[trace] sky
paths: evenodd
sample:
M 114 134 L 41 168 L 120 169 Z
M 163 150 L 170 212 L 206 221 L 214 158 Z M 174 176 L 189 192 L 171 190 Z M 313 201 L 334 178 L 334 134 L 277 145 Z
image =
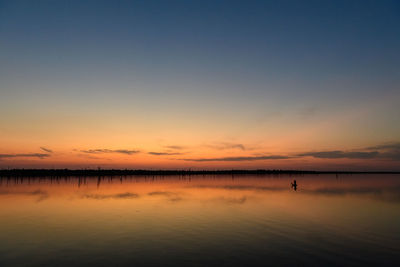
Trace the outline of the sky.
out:
M 400 1 L 102 1 L 0 1 L 0 168 L 98 168 L 189 169 L 255 169 L 348 170 L 400 170 Z

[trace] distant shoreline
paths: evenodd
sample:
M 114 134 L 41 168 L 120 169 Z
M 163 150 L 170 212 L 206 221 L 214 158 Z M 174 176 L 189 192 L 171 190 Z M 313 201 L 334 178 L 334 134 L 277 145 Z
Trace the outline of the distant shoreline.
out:
M 57 177 L 80 176 L 130 176 L 167 175 L 179 175 L 183 176 L 196 175 L 242 175 L 249 174 L 256 175 L 279 174 L 355 174 L 400 174 L 400 171 L 318 171 L 296 170 L 269 170 L 265 169 L 245 170 L 234 169 L 232 170 L 155 170 L 133 169 L 0 169 L 0 178 L 9 177 Z

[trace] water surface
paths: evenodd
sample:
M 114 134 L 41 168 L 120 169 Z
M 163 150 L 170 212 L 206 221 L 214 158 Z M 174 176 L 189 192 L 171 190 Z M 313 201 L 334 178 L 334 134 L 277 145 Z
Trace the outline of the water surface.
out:
M 291 175 L 193 176 L 141 177 L 137 176 L 92 178 L 2 178 L 0 182 L 0 266 L 215 266 L 233 266 L 298 265 L 303 266 L 352 265 L 399 266 L 400 258 L 400 175 L 390 174 L 357 175 Z M 295 178 L 298 184 L 297 191 L 289 185 Z

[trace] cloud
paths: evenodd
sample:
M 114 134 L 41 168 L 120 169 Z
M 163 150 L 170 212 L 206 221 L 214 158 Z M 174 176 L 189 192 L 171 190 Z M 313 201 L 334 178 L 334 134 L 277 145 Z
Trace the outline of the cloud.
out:
M 201 158 L 183 159 L 181 160 L 188 161 L 203 162 L 222 161 L 247 161 L 266 160 L 270 160 L 287 159 L 291 158 L 291 157 L 279 155 L 273 155 L 269 156 L 258 156 L 238 157 L 231 157 L 211 158 Z
M 50 153 L 54 152 L 52 150 L 44 147 L 40 147 L 40 149 L 46 152 Z
M 204 145 L 207 147 L 217 150 L 237 149 L 244 150 L 242 151 L 246 150 L 246 148 L 243 144 L 239 143 L 235 143 L 221 142 L 222 143 L 218 143 L 210 145 Z
M 325 159 L 338 159 L 342 158 L 353 159 L 381 159 L 396 160 L 400 160 L 400 142 L 391 142 L 393 143 L 388 143 L 367 147 L 360 151 L 343 151 L 341 150 L 327 151 L 307 152 L 296 155 L 302 157 L 308 156 L 316 158 Z
M 182 150 L 187 148 L 183 146 L 171 145 L 170 146 L 166 146 L 164 147 L 170 149 L 175 150 Z
M 348 152 L 337 150 L 333 151 L 308 152 L 296 155 L 302 157 L 306 156 L 310 156 L 315 158 L 328 159 L 337 159 L 341 158 L 356 159 L 368 159 L 375 158 L 379 156 L 379 152 L 377 151 L 366 152 L 360 151 L 352 152 Z
M 92 154 L 112 153 L 117 153 L 130 155 L 135 154 L 141 152 L 138 150 L 133 150 L 119 149 L 115 150 L 107 149 L 91 149 L 87 150 L 81 150 L 81 152 Z
M 394 142 L 390 143 L 387 143 L 374 146 L 368 147 L 365 149 L 376 150 L 380 150 L 380 157 L 382 158 L 394 160 L 400 160 L 400 142 Z
M 182 155 L 182 153 L 176 153 L 172 152 L 174 153 L 164 152 L 148 152 L 148 154 L 152 155 L 161 156 L 168 155 L 166 156 L 171 155 Z
M 84 198 L 94 199 L 98 200 L 109 199 L 127 199 L 138 198 L 139 196 L 139 195 L 134 193 L 126 192 L 127 193 L 111 194 L 90 194 L 84 195 Z
M 374 146 L 368 147 L 365 149 L 374 150 L 400 150 L 400 142 L 391 142 L 393 143 L 388 143 Z
M 396 150 L 398 151 L 392 151 L 381 153 L 380 154 L 381 157 L 386 159 L 395 160 L 400 160 L 400 150 Z
M 87 159 L 102 160 L 110 160 L 109 158 L 105 158 L 96 156 L 94 156 L 91 154 L 77 154 L 77 157 L 82 157 Z
M 309 107 L 304 107 L 299 110 L 298 114 L 303 117 L 306 118 L 314 116 L 317 112 L 318 108 L 315 106 L 307 106 Z
M 40 153 L 25 153 L 21 154 L 0 154 L 0 159 L 9 158 L 18 158 L 22 157 L 31 158 L 39 158 L 41 159 L 52 156 L 50 154 Z
M 368 147 L 365 149 L 375 150 L 379 150 L 380 152 L 380 157 L 385 159 L 396 160 L 400 160 L 400 142 L 392 142 L 390 143 L 386 143 L 374 146 Z

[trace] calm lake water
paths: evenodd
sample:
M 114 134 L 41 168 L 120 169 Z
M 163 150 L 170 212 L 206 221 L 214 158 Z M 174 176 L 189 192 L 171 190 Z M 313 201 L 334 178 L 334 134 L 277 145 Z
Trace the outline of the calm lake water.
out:
M 372 265 L 400 266 L 400 175 L 362 175 L 272 175 L 157 177 L 71 178 L 51 179 L 47 178 L 1 179 L 0 188 L 0 266 L 259 266 L 274 265 L 319 266 L 335 265 L 358 266 Z M 296 191 L 289 185 L 296 178 L 298 186 Z

